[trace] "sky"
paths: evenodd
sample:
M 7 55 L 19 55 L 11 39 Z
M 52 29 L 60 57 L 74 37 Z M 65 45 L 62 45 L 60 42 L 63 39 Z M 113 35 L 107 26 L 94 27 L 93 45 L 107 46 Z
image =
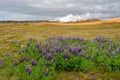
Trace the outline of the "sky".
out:
M 70 21 L 75 21 L 85 19 L 93 19 L 91 18 L 104 19 L 120 17 L 120 0 L 0 0 L 0 20 L 52 20 L 67 21 L 72 20 Z

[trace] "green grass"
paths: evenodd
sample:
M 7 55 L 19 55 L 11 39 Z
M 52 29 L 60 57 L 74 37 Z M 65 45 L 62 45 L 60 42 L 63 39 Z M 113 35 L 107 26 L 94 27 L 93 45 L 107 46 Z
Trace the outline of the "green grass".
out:
M 11 54 L 9 55 L 14 56 L 14 58 L 18 56 L 18 49 L 12 48 L 11 50 L 9 46 L 10 41 L 15 40 L 17 40 L 24 45 L 28 40 L 31 37 L 33 37 L 37 39 L 43 41 L 41 42 L 45 42 L 48 37 L 57 36 L 65 36 L 73 37 L 78 36 L 78 37 L 82 36 L 84 38 L 93 38 L 99 36 L 107 37 L 114 41 L 118 41 L 120 38 L 120 23 L 103 24 L 97 25 L 61 25 L 46 23 L 0 23 L 0 45 L 1 43 L 0 50 L 0 57 L 2 57 L 6 54 L 5 53 Z M 79 71 L 75 71 L 65 72 L 64 71 L 56 74 L 57 78 L 58 79 L 63 80 L 80 79 L 86 79 L 90 80 L 94 78 L 94 77 L 98 77 L 98 80 L 112 80 L 114 77 L 118 79 L 116 80 L 119 80 L 119 72 L 118 74 L 113 72 L 107 72 L 95 70 L 87 73 Z M 1 70 L 0 71 L 0 80 L 18 80 L 18 75 L 13 75 L 10 68 L 6 68 Z M 10 60 L 5 60 L 8 61 Z
M 119 76 L 118 78 L 120 71 L 120 59 L 119 61 L 120 53 L 120 43 L 117 41 L 111 41 L 108 39 L 100 37 L 94 39 L 90 39 L 76 38 L 68 37 L 66 38 L 62 37 L 56 38 L 52 37 L 54 38 L 48 39 L 43 43 L 31 38 L 24 46 L 25 47 L 20 46 L 22 45 L 20 42 L 16 41 L 12 41 L 10 44 L 10 49 L 13 50 L 13 49 L 17 51 L 16 54 L 19 53 L 17 56 L 13 55 L 2 55 L 3 63 L 4 64 L 0 64 L 1 66 L 0 71 L 1 69 L 1 75 L 5 76 L 6 79 L 12 79 L 16 77 L 17 77 L 17 80 L 64 80 L 70 79 L 70 80 L 74 78 L 79 79 L 90 79 L 88 80 L 97 79 L 107 80 L 112 79 L 117 79 L 119 80 Z M 28 66 L 30 70 L 30 75 L 26 69 Z M 46 71 L 50 71 L 49 72 L 48 76 L 45 75 Z M 34 62 L 34 63 L 32 62 L 33 60 Z M 62 75 L 63 77 L 63 78 L 61 77 Z M 5 73 L 3 72 L 6 71 Z

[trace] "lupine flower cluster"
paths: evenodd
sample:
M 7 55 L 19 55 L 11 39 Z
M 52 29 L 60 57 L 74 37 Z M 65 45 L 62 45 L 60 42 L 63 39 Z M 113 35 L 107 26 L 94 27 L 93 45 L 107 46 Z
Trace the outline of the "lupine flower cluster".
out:
M 48 69 L 45 73 L 46 76 L 49 76 L 49 72 Z
M 33 72 L 32 71 L 30 67 L 26 67 L 26 70 L 29 75 Z
M 19 66 L 22 66 L 22 68 L 22 69 L 26 68 L 26 74 L 27 72 L 29 76 L 32 75 L 37 74 L 38 71 L 39 76 L 44 76 L 49 77 L 54 74 L 53 73 L 54 71 L 63 70 L 77 70 L 75 69 L 82 70 L 88 70 L 88 71 L 94 67 L 94 65 L 98 65 L 98 67 L 101 67 L 107 69 L 111 66 L 111 62 L 114 66 L 115 67 L 110 69 L 111 70 L 118 70 L 119 64 L 115 64 L 120 62 L 119 57 L 120 59 L 120 43 L 118 42 L 111 41 L 108 39 L 102 37 L 98 37 L 92 40 L 76 37 L 75 38 L 67 37 L 52 37 L 47 40 L 47 41 L 43 43 L 32 38 L 30 38 L 26 45 L 25 49 L 19 54 L 19 58 L 18 60 L 14 60 L 14 66 L 19 69 L 21 69 Z M 25 65 L 23 66 L 22 65 L 23 63 Z M 116 63 L 112 63 L 112 61 L 114 62 Z M 35 74 L 35 70 L 37 71 Z M 109 60 L 110 58 L 110 62 Z M 39 70 L 36 70 L 37 69 Z
M 0 58 L 0 64 L 4 63 L 3 62 L 2 58 Z
M 2 67 L 3 63 L 3 59 L 1 57 L 0 59 L 0 67 Z
M 37 65 L 37 61 L 33 60 L 31 62 L 32 66 L 36 66 Z

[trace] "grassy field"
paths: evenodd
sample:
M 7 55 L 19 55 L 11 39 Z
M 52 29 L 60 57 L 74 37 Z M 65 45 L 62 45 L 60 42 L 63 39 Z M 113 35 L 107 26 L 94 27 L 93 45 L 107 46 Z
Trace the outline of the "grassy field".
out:
M 76 26 L 73 22 L 73 24 L 67 24 L 47 23 L 0 23 L 0 53 L 4 54 L 5 53 L 16 55 L 16 52 L 10 51 L 9 46 L 10 41 L 14 40 L 18 40 L 19 41 L 23 44 L 25 44 L 29 39 L 31 37 L 35 38 L 39 40 L 44 41 L 49 37 L 56 36 L 61 36 L 68 37 L 66 36 L 73 37 L 77 37 L 90 38 L 94 38 L 98 36 L 101 36 L 109 38 L 112 40 L 118 41 L 120 38 L 120 23 L 107 23 L 103 24 L 81 25 L 77 24 Z M 101 72 L 97 71 L 97 72 L 95 71 L 87 73 L 77 72 L 77 71 L 75 72 L 66 72 L 58 73 L 57 77 L 61 80 L 79 80 L 90 80 L 94 79 L 94 77 L 98 77 L 99 80 L 111 80 L 108 77 L 113 75 L 118 77 L 120 75 L 117 75 L 113 73 L 110 74 L 106 72 L 106 73 Z M 5 77 L 9 77 L 10 74 L 4 70 L 2 71 L 0 71 L 0 80 L 17 80 L 17 78 L 15 78 L 15 76 L 10 79 L 9 79 Z M 92 77 L 93 78 L 88 79 L 86 78 L 88 77 Z M 9 71 L 9 69 L 7 70 Z
M 81 37 L 79 36 L 86 38 L 92 38 L 97 36 L 101 36 L 108 37 L 111 39 L 116 40 L 120 39 L 120 23 L 101 24 L 93 25 L 74 25 L 74 23 L 69 25 L 70 24 L 64 25 L 66 24 L 59 24 L 55 23 L 57 24 L 47 23 L 0 23 L 0 50 L 4 50 L 8 49 L 8 43 L 12 40 L 18 40 L 22 42 L 23 42 L 27 41 L 30 37 L 34 37 L 34 38 L 43 40 L 49 37 L 54 36 L 68 36 L 73 37 L 77 36 Z

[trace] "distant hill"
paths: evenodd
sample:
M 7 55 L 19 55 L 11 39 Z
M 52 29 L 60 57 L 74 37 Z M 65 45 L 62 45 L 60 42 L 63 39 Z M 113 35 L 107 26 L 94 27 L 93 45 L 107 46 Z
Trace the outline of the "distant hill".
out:
M 66 25 L 93 25 L 100 24 L 113 23 L 120 23 L 120 18 L 110 18 L 112 19 L 102 20 L 94 19 L 81 21 L 73 22 L 64 22 L 52 23 L 53 24 Z
M 112 19 L 104 20 L 103 22 L 110 23 L 113 22 L 111 23 L 115 22 L 119 22 L 118 23 L 120 22 L 120 18 L 113 18 Z
M 120 18 L 113 18 L 105 20 L 93 19 L 84 20 L 73 22 L 65 22 L 53 21 L 43 20 L 29 21 L 0 21 L 0 23 L 29 23 L 42 24 L 49 24 L 62 25 L 92 25 L 101 24 L 114 23 L 120 23 Z

